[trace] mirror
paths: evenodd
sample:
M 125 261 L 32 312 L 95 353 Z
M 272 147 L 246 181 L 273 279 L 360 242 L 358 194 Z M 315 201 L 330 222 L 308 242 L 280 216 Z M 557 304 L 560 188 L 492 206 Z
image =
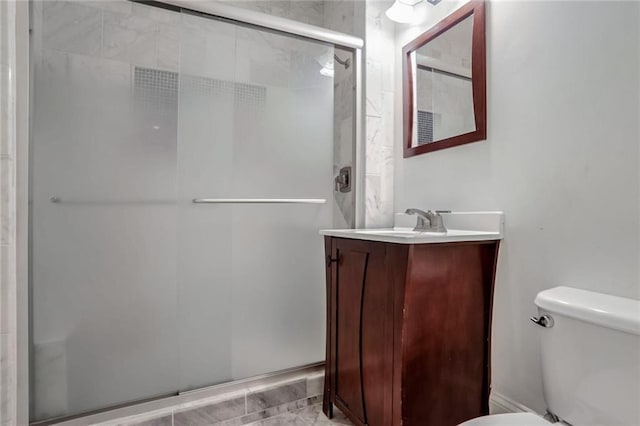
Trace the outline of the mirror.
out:
M 486 106 L 484 1 L 471 1 L 405 46 L 403 50 L 403 86 L 404 158 L 463 144 L 486 139 Z

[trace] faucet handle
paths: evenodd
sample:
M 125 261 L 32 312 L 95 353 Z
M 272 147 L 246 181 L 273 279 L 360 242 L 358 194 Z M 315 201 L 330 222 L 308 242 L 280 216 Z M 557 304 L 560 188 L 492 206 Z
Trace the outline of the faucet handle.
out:
M 414 231 L 426 231 L 432 226 L 431 221 L 434 215 L 430 210 L 426 212 L 422 210 L 414 208 L 409 208 L 405 210 L 405 214 L 410 215 L 417 215 L 417 222 L 415 228 L 414 226 Z
M 432 223 L 432 225 L 431 230 L 437 232 L 447 232 L 447 230 L 443 222 L 443 218 L 440 213 L 451 213 L 451 211 L 449 210 L 436 210 L 434 223 Z

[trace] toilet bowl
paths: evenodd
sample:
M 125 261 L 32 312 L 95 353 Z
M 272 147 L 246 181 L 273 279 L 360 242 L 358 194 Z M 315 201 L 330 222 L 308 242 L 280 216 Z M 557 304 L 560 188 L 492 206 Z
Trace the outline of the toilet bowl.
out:
M 549 426 L 552 424 L 543 418 L 533 413 L 511 413 L 507 414 L 499 414 L 480 417 L 465 422 L 458 426 Z
M 532 318 L 540 328 L 544 397 L 550 412 L 566 423 L 576 426 L 591 425 L 640 426 L 640 346 L 640 301 L 566 287 L 557 287 L 539 293 L 535 300 L 541 318 Z M 514 413 L 484 416 L 466 421 L 458 426 L 549 426 L 550 422 L 533 413 Z

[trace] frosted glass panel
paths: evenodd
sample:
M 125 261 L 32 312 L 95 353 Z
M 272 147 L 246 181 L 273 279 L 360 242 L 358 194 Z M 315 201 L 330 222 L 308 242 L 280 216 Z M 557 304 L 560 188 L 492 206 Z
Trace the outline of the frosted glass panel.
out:
M 324 358 L 324 295 L 322 242 L 316 230 L 331 226 L 332 215 L 333 101 L 333 79 L 321 75 L 319 58 L 333 54 L 333 48 L 326 45 L 237 26 L 201 17 L 184 15 L 185 25 L 222 37 L 213 50 L 181 49 L 181 69 L 179 141 L 179 167 L 181 204 L 180 283 L 181 388 L 189 389 L 320 361 Z M 190 203 L 192 198 L 325 198 L 329 203 L 322 205 L 277 205 L 273 204 L 195 205 Z M 201 32 L 183 34 L 182 44 L 205 46 Z
M 235 139 L 233 191 L 239 196 L 298 198 L 323 198 L 329 200 L 325 205 L 283 205 L 237 206 L 234 211 L 232 248 L 234 271 L 233 296 L 233 377 L 238 378 L 324 360 L 324 273 L 322 240 L 318 238 L 317 229 L 332 225 L 332 180 L 333 146 L 333 79 L 320 74 L 322 58 L 333 57 L 333 48 L 325 45 L 245 28 L 238 28 L 237 74 L 239 79 L 263 88 L 264 92 L 254 92 L 252 108 L 239 108 L 236 117 L 238 128 Z
M 233 176 L 233 144 L 236 90 L 234 81 L 235 61 L 236 26 L 215 20 L 184 14 L 181 47 L 179 150 L 178 162 L 180 207 L 179 212 L 179 301 L 178 305 L 180 360 L 180 389 L 191 389 L 231 380 L 232 355 L 231 351 L 232 285 L 232 253 L 230 243 L 233 232 L 231 225 L 233 210 L 228 204 L 212 208 L 191 203 L 193 198 L 225 196 L 229 191 Z
M 172 73 L 135 61 L 129 44 L 115 54 L 115 46 L 102 41 L 102 22 L 113 22 L 114 28 L 104 28 L 105 37 L 120 28 L 118 40 L 128 40 L 130 21 L 115 13 L 81 3 L 48 2 L 34 3 L 33 114 L 31 149 L 32 197 L 32 260 L 31 279 L 32 301 L 32 419 L 50 418 L 101 408 L 115 404 L 175 392 L 177 381 L 177 253 L 176 163 L 177 157 L 177 81 Z M 141 27 L 156 26 L 160 23 L 142 15 L 145 9 L 136 7 L 131 13 Z M 95 35 L 92 29 L 96 21 L 100 30 Z

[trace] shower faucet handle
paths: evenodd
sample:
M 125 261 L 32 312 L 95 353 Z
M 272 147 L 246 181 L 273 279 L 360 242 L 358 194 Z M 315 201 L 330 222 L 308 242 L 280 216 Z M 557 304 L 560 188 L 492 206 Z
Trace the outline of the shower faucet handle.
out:
M 334 180 L 335 182 L 335 191 L 338 191 L 342 193 L 347 193 L 351 191 L 351 167 L 347 166 L 340 169 L 338 176 L 336 176 Z

